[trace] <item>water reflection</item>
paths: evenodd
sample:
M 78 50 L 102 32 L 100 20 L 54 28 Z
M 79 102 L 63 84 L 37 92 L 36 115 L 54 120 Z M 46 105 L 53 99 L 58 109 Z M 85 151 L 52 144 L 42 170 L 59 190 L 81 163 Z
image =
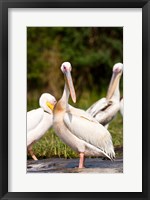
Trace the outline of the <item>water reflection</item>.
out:
M 30 160 L 27 161 L 27 173 L 123 173 L 123 159 L 117 159 L 114 161 L 107 160 L 103 160 L 99 158 L 86 158 L 85 165 L 86 168 L 82 169 L 78 169 L 78 159 L 70 159 L 56 158 L 52 158 L 50 159 L 44 159 L 36 161 Z

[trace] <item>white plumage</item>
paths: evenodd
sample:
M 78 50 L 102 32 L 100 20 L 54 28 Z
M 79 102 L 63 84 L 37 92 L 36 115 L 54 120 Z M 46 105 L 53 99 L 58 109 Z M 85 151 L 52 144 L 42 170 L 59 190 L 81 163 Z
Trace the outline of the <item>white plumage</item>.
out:
M 88 108 L 86 112 L 90 114 L 92 116 L 101 124 L 107 127 L 108 127 L 109 123 L 113 120 L 117 113 L 120 109 L 120 97 L 119 84 L 123 69 L 123 65 L 122 63 L 118 63 L 114 65 L 113 70 L 112 78 L 111 79 L 107 93 L 107 94 L 106 98 L 103 98 L 99 100 L 91 106 Z
M 64 122 L 67 127 L 71 133 L 81 140 L 79 148 L 81 148 L 81 150 L 78 149 L 79 152 L 84 150 L 85 157 L 86 156 L 106 156 L 110 159 L 114 157 L 114 152 L 112 143 L 111 138 L 111 136 L 107 130 L 102 125 L 95 121 L 88 118 L 86 117 L 88 116 L 80 115 L 82 116 L 73 115 L 70 113 L 65 113 L 64 118 Z
M 41 108 L 35 109 L 28 112 L 27 113 L 27 147 L 28 151 L 31 155 L 34 160 L 37 160 L 36 156 L 33 153 L 32 149 L 32 145 L 42 137 L 48 129 L 52 126 L 53 122 L 53 115 L 52 111 L 55 104 L 56 104 L 56 100 L 55 97 L 54 97 L 48 93 L 43 93 L 45 94 L 42 94 L 39 100 L 39 104 Z
M 121 98 L 120 103 L 120 112 L 123 118 L 123 111 L 124 107 L 123 102 L 123 98 Z
M 61 69 L 65 76 L 65 80 L 66 80 L 65 86 L 63 94 L 61 98 L 56 105 L 54 109 L 54 116 L 53 127 L 56 133 L 61 140 L 68 145 L 74 150 L 80 154 L 79 168 L 82 168 L 84 163 L 84 155 L 105 156 L 109 158 L 109 159 L 113 159 L 115 156 L 114 149 L 111 136 L 107 129 L 97 122 L 96 120 L 83 110 L 77 109 L 71 106 L 69 106 L 68 102 L 69 94 L 71 94 L 72 99 L 75 103 L 76 101 L 76 97 L 73 84 L 72 82 L 71 73 L 71 67 L 70 63 L 66 62 L 62 64 Z

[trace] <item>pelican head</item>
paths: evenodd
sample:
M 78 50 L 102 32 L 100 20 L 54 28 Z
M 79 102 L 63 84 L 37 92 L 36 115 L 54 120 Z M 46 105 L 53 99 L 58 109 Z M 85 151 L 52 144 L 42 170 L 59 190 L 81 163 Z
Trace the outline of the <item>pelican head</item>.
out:
M 40 98 L 39 101 L 39 103 L 40 107 L 44 109 L 44 111 L 46 111 L 51 114 L 55 105 L 57 101 L 56 101 L 55 97 L 48 93 L 43 93 Z
M 107 94 L 107 98 L 106 96 L 107 99 L 111 99 L 111 98 L 113 95 L 118 83 L 119 83 L 119 81 L 123 71 L 123 64 L 121 63 L 116 63 L 113 67 L 113 73 L 110 83 Z
M 115 73 L 121 76 L 123 69 L 123 64 L 121 63 L 116 63 L 113 67 L 113 73 Z
M 71 72 L 72 68 L 70 63 L 68 62 L 64 62 L 61 66 L 61 70 L 63 73 L 65 77 L 66 84 L 70 92 L 71 97 L 74 103 L 76 102 L 76 96 L 73 83 L 71 75 Z

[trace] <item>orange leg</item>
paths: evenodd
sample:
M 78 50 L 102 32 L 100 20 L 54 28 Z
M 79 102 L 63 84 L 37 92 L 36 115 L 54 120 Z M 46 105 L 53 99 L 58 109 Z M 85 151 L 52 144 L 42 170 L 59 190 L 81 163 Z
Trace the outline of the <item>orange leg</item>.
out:
M 79 164 L 79 168 L 84 168 L 84 153 L 80 153 L 79 156 L 80 154 Z
M 38 160 L 34 154 L 32 148 L 32 144 L 28 146 L 28 151 L 29 153 L 33 159 L 34 160 Z

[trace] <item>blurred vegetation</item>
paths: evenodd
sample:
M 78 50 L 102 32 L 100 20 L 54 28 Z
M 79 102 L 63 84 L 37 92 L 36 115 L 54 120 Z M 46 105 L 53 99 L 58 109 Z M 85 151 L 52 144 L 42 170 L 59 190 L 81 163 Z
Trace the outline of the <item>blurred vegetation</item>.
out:
M 76 107 L 86 109 L 99 99 L 106 95 L 107 90 L 112 73 L 112 68 L 115 63 L 119 62 L 123 62 L 123 27 L 28 27 L 27 30 L 27 111 L 39 107 L 38 102 L 39 98 L 42 93 L 47 92 L 55 96 L 57 100 L 61 97 L 64 86 L 64 78 L 60 69 L 61 64 L 65 61 L 69 61 L 72 65 L 72 75 L 77 97 L 77 104 L 72 104 L 71 100 L 69 103 Z M 70 148 L 60 142 L 59 137 L 58 139 L 51 129 L 46 134 L 35 146 L 37 156 L 42 157 L 47 156 L 60 156 L 69 157 L 67 151 L 71 155 L 75 155 Z M 122 136 L 118 135 L 118 133 L 122 133 L 122 122 L 120 116 L 116 118 L 117 122 L 115 125 L 115 120 L 110 126 L 110 130 L 115 137 L 114 142 L 116 146 L 122 146 Z M 123 82 L 121 78 L 120 89 L 122 95 L 123 90 Z M 53 154 L 50 153 L 53 148 Z M 61 148 L 61 152 L 57 149 Z
M 87 97 L 87 101 L 90 101 L 91 91 L 96 98 L 97 99 L 102 92 L 105 96 L 112 72 L 113 65 L 117 62 L 123 62 L 123 29 L 120 27 L 106 27 L 102 28 L 94 27 L 89 28 L 89 27 L 84 28 L 82 27 L 55 27 L 51 28 L 47 27 L 27 27 L 27 80 L 28 102 L 28 109 L 32 109 L 34 105 L 33 102 L 36 101 L 43 92 L 48 91 L 58 99 L 61 97 L 64 85 L 64 80 L 60 68 L 61 64 L 65 61 L 69 61 L 72 65 L 73 69 L 72 74 L 77 95 L 77 106 L 80 99 L 83 99 L 83 95 Z

